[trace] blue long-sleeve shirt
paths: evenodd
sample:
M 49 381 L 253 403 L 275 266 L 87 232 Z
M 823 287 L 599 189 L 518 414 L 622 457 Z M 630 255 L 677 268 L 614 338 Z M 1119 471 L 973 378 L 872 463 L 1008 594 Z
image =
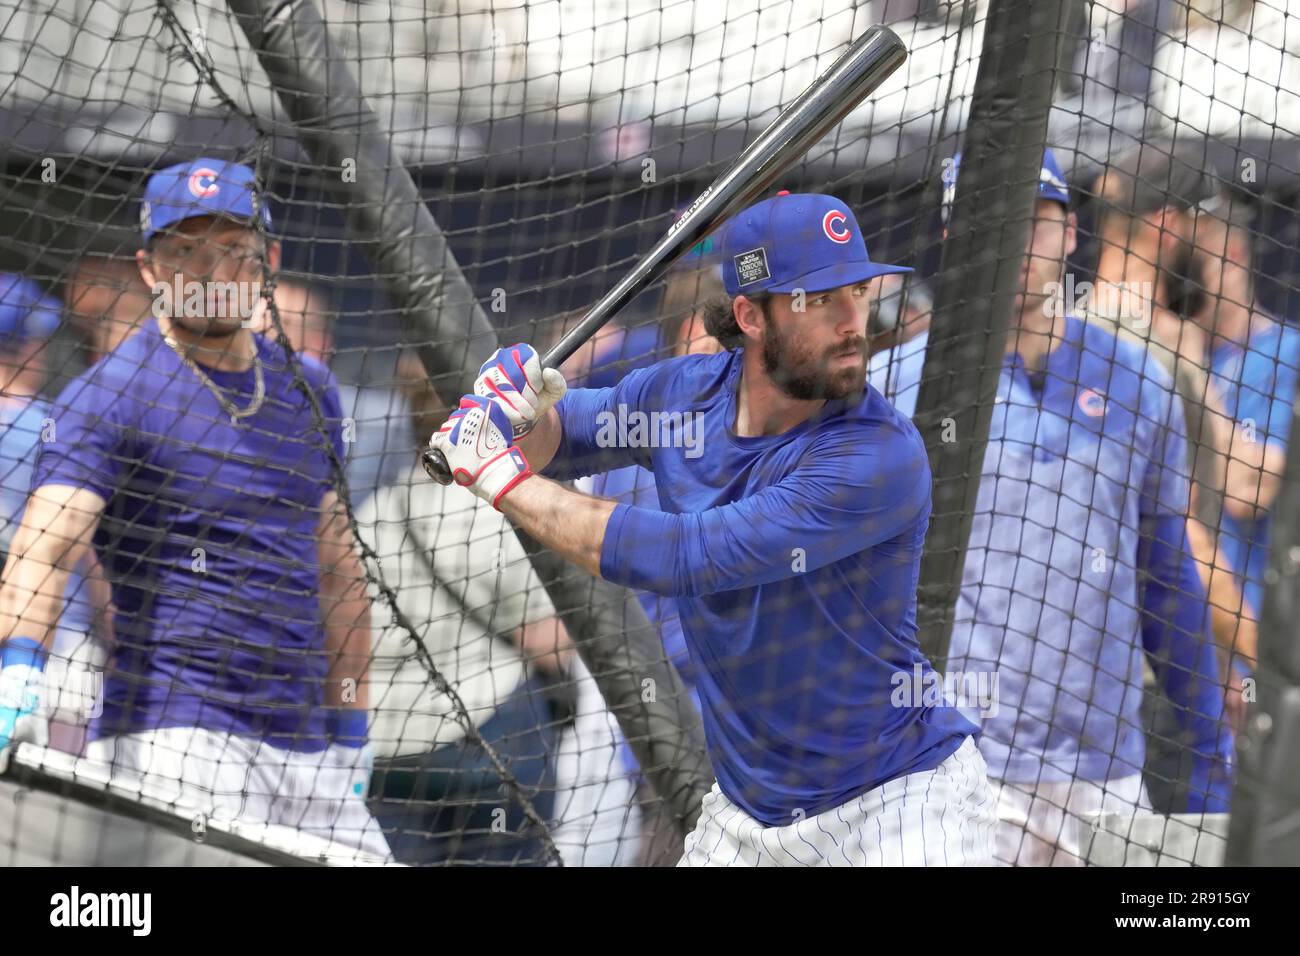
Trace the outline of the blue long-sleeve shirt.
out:
M 1220 395 L 1226 413 L 1237 427 L 1250 427 L 1257 439 L 1285 453 L 1300 373 L 1300 329 L 1270 320 L 1253 326 L 1245 346 L 1220 341 L 1211 356 L 1211 383 Z M 1222 514 L 1219 541 L 1230 559 L 1247 603 L 1257 616 L 1262 612 L 1272 521 L 1272 514 L 1266 512 L 1256 520 L 1241 520 L 1226 511 Z
M 1184 635 L 1193 631 L 1214 652 L 1200 627 L 1184 622 L 1204 619 L 1205 598 L 1187 554 L 1152 568 L 1139 548 L 1143 526 L 1182 528 L 1188 503 L 1187 448 L 1181 407 L 1166 371 L 1140 347 L 1072 316 L 1047 358 L 1042 388 L 1037 391 L 1018 356 L 1009 356 L 1001 371 L 950 650 L 950 669 L 997 669 L 1000 707 L 982 722 L 981 749 L 995 777 L 1016 782 L 1112 779 L 1139 773 L 1146 755 L 1139 707 L 1142 695 L 1143 625 L 1157 617 L 1182 619 Z M 870 379 L 910 416 L 918 393 L 926 339 L 921 335 L 896 350 L 873 357 Z M 1175 598 L 1174 610 L 1152 617 L 1140 594 L 1141 570 L 1163 585 L 1159 596 Z M 1185 715 L 1206 710 L 1187 691 L 1204 683 L 1177 680 L 1178 667 L 1168 688 Z M 1190 567 L 1193 584 L 1180 587 Z
M 831 401 L 804 423 L 776 436 L 742 437 L 733 432 L 742 355 L 732 352 L 711 356 L 686 356 L 634 371 L 613 388 L 571 390 L 558 406 L 564 434 L 547 476 L 568 479 L 637 463 L 654 473 L 661 511 L 618 504 L 609 521 L 602 549 L 601 574 L 615 583 L 676 597 L 683 629 L 696 668 L 704 726 L 719 785 L 726 797 L 768 826 L 829 810 L 897 776 L 935 768 L 977 729 L 956 708 L 923 700 L 922 688 L 900 695 L 900 679 L 936 679 L 916 641 L 915 607 L 919 564 L 930 508 L 930 474 L 925 449 L 914 426 L 871 388 L 854 401 Z

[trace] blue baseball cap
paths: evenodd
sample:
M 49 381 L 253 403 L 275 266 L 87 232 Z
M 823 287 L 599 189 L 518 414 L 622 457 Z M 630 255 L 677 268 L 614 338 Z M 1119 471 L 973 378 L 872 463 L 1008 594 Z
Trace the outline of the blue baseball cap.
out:
M 791 293 L 799 289 L 811 293 L 857 284 L 884 274 L 912 272 L 912 268 L 872 262 L 855 216 L 845 202 L 824 194 L 791 194 L 784 191 L 741 212 L 727 222 L 722 231 L 721 246 L 723 284 L 728 295 L 763 293 Z
M 36 282 L 23 276 L 9 273 L 0 273 L 0 347 L 9 348 L 34 339 L 47 339 L 54 334 L 61 322 L 62 306 L 59 299 L 44 291 Z
M 253 223 L 259 216 L 267 230 L 271 225 L 270 211 L 261 194 L 254 171 L 247 166 L 205 157 L 171 166 L 154 173 L 146 184 L 140 213 L 143 238 L 146 243 L 158 232 L 182 220 L 203 216 L 215 216 Z
M 1068 209 L 1069 205 L 1069 189 L 1062 170 L 1051 149 L 1044 150 L 1038 181 L 1038 198 L 1060 203 Z M 942 217 L 946 224 L 955 196 L 955 188 L 961 160 L 961 152 L 953 156 L 953 162 L 943 170 L 943 180 Z

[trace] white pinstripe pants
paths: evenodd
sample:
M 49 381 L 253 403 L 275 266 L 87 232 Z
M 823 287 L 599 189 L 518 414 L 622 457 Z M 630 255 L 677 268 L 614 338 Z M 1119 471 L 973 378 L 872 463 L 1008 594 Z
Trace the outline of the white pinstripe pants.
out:
M 1105 781 L 1076 780 L 1060 782 L 1014 783 L 991 780 L 991 787 L 996 799 L 999 823 L 995 835 L 996 862 L 1001 866 L 1083 866 L 1086 843 L 1087 815 L 1093 812 L 1122 813 L 1131 818 L 1140 813 L 1151 813 L 1151 805 L 1140 773 Z
M 703 811 L 695 829 L 687 836 L 681 866 L 992 866 L 996 801 L 988 782 L 986 765 L 972 738 L 967 738 L 961 747 L 935 769 L 901 776 L 830 810 L 781 826 L 764 826 L 725 797 L 716 784 L 703 801 Z
M 122 782 L 145 780 L 156 798 L 181 804 L 188 811 L 251 824 L 268 824 L 293 828 L 345 847 L 353 847 L 380 859 L 392 858 L 382 830 L 367 808 L 364 796 L 349 791 L 355 778 L 351 768 L 331 765 L 331 755 L 338 755 L 338 748 L 309 754 L 279 749 L 259 740 L 196 728 L 174 727 L 92 741 L 87 748 L 87 758 L 108 766 L 114 778 Z

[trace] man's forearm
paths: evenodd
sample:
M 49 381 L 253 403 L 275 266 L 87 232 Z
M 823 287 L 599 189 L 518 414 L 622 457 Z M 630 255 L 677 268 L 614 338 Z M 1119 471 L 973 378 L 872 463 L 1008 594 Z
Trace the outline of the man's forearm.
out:
M 28 498 L 21 525 L 14 536 L 0 589 L 0 641 L 13 637 L 29 638 L 48 646 L 64 606 L 64 596 L 69 575 L 91 548 L 91 542 L 105 503 L 98 493 L 68 485 L 46 484 L 36 489 Z
M 1198 572 L 1209 601 L 1213 634 L 1227 661 L 1235 653 L 1253 661 L 1256 651 L 1257 630 L 1256 623 L 1245 608 L 1242 592 L 1235 579 L 1230 562 L 1217 539 L 1199 520 L 1188 518 L 1187 530 Z
M 321 513 L 317 533 L 317 548 L 319 564 L 319 592 L 325 631 L 325 646 L 329 661 L 324 700 L 325 706 L 342 706 L 363 709 L 369 704 L 366 682 L 370 657 L 370 605 L 364 574 L 344 508 L 333 491 L 328 491 L 320 502 Z
M 599 576 L 602 549 L 607 525 L 618 502 L 577 493 L 535 474 L 518 485 L 501 499 L 498 510 L 538 541 L 594 575 Z
M 327 571 L 322 577 L 322 597 L 325 603 L 325 625 L 326 647 L 330 662 L 325 691 L 325 705 L 365 709 L 368 705 L 367 679 L 371 640 L 370 603 L 361 577 Z
M 1237 427 L 1234 431 L 1227 472 L 1224 507 L 1238 520 L 1259 520 L 1270 509 L 1280 489 L 1282 473 L 1285 465 L 1285 454 L 1277 447 L 1264 442 Z
M 0 641 L 13 637 L 27 637 L 48 647 L 63 609 L 63 596 L 69 576 L 68 569 L 32 557 L 14 554 L 10 556 L 0 591 Z
M 540 473 L 552 460 L 558 448 L 562 435 L 562 427 L 558 413 L 554 407 L 546 412 L 529 433 L 517 440 L 516 444 L 523 452 L 534 472 Z

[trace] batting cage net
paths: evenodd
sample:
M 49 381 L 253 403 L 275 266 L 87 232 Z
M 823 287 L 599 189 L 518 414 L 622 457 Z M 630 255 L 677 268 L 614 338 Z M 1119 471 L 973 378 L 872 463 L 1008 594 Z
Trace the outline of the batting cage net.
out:
M 6 552 L 0 602 L 0 862 L 658 866 L 685 863 L 1127 865 L 1296 861 L 1296 685 L 1294 481 L 1286 468 L 1300 339 L 1289 321 L 1297 273 L 1298 15 L 1289 1 L 873 0 L 590 3 L 380 0 L 0 0 L 0 544 Z M 871 26 L 889 26 L 908 60 L 759 198 L 768 204 L 697 243 L 561 366 L 570 391 L 556 408 L 565 432 L 553 457 L 519 439 L 555 489 L 529 478 L 496 502 L 429 479 L 419 461 L 500 346 L 551 347 L 658 242 L 754 138 Z M 618 501 L 592 545 L 588 504 L 573 493 Z M 533 520 L 509 509 L 544 486 Z M 500 358 L 503 387 L 527 355 Z

